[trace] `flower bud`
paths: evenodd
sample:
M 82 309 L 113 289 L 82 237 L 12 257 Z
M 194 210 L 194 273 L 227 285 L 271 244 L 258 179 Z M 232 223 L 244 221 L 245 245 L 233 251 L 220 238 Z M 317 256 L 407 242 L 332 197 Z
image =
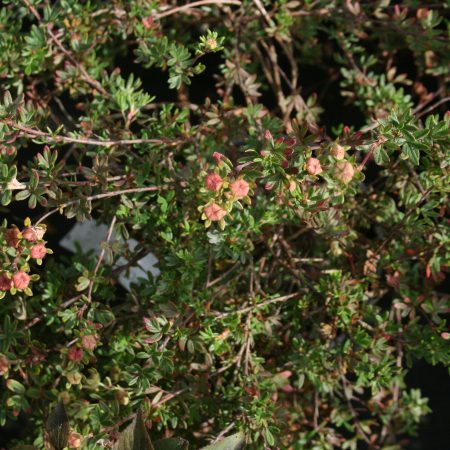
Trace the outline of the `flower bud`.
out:
M 306 169 L 309 174 L 313 175 L 317 175 L 323 172 L 320 164 L 320 161 L 316 158 L 310 157 L 306 162 Z
M 341 161 L 336 164 L 335 177 L 342 182 L 346 184 L 350 182 L 352 179 L 354 175 L 355 171 L 353 165 L 349 162 L 345 161 Z
M 330 152 L 332 156 L 338 160 L 340 160 L 344 159 L 345 155 L 345 148 L 340 145 L 336 143 L 331 147 L 331 148 Z

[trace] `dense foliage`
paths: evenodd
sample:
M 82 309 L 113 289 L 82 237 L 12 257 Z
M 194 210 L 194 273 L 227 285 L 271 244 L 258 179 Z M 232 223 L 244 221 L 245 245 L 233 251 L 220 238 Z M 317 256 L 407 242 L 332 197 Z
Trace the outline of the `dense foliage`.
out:
M 440 286 L 449 267 L 450 115 L 445 114 L 450 75 L 450 53 L 446 1 L 423 8 L 420 1 L 294 0 L 207 0 L 191 2 L 144 0 L 8 0 L 0 10 L 0 188 L 2 221 L 0 232 L 0 426 L 19 416 L 30 424 L 20 443 L 44 447 L 44 425 L 48 411 L 62 399 L 71 422 L 70 446 L 88 449 L 110 448 L 140 407 L 155 439 L 180 435 L 199 447 L 230 433 L 243 431 L 249 449 L 399 449 L 429 409 L 419 390 L 406 388 L 405 375 L 415 359 L 450 366 L 448 314 L 450 305 Z M 71 257 L 46 243 L 59 217 L 81 221 L 93 217 L 108 227 L 100 253 L 78 251 Z M 150 251 L 158 256 L 160 275 L 139 280 L 128 292 L 119 286 L 116 279 Z M 335 122 L 324 127 L 330 95 L 335 101 Z M 354 123 L 343 123 L 340 113 L 350 104 L 356 113 Z M 131 252 L 124 243 L 131 237 L 140 243 Z M 17 208 L 25 203 L 29 212 L 21 218 Z M 323 75 L 305 82 L 307 72 Z M 413 70 L 401 71 L 406 57 Z

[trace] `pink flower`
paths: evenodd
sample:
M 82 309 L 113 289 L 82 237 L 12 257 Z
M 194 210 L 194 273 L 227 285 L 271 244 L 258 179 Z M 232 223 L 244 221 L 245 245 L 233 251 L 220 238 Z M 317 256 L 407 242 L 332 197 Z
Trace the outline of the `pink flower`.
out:
M 211 221 L 219 221 L 223 219 L 227 213 L 225 210 L 215 203 L 213 203 L 209 205 L 204 209 L 204 212 L 207 218 Z
M 16 272 L 13 276 L 12 279 L 14 286 L 18 289 L 26 289 L 28 286 L 30 282 L 30 276 L 26 273 L 22 271 L 18 271 L 20 272 Z
M 207 175 L 205 181 L 206 188 L 212 191 L 219 191 L 221 188 L 223 184 L 223 180 L 220 175 L 219 175 L 215 173 L 211 173 Z
M 32 245 L 30 252 L 31 258 L 37 259 L 41 259 L 45 257 L 46 253 L 46 249 L 44 245 L 42 244 Z
M 77 449 L 81 447 L 81 440 L 82 436 L 80 434 L 73 431 L 71 431 L 68 437 L 68 442 L 67 444 L 69 448 L 73 448 Z
M 306 169 L 309 174 L 313 175 L 317 175 L 323 172 L 320 164 L 320 161 L 316 158 L 310 157 L 306 162 Z
M 350 182 L 352 179 L 354 175 L 354 169 L 353 165 L 349 162 L 343 161 L 336 163 L 336 166 L 335 177 L 339 180 L 346 184 Z
M 272 135 L 270 131 L 271 130 L 266 129 L 268 130 L 265 130 L 264 134 L 264 138 L 267 140 L 268 140 L 272 139 Z
M 237 199 L 241 199 L 247 196 L 249 191 L 249 184 L 243 179 L 238 179 L 230 185 L 230 188 L 234 195 Z
M 7 277 L 6 274 L 1 274 L 0 277 L 0 291 L 8 291 L 11 289 L 12 285 L 12 280 Z
M 447 332 L 443 332 L 439 335 L 445 340 L 450 340 L 450 333 Z
M 330 151 L 331 155 L 335 157 L 337 160 L 341 160 L 344 159 L 345 154 L 345 150 L 342 146 L 338 144 L 334 144 L 331 149 Z
M 214 152 L 213 155 L 212 155 L 216 162 L 217 163 L 218 163 L 222 160 L 225 159 L 225 156 L 222 154 L 218 152 Z
M 92 335 L 84 335 L 81 340 L 82 346 L 85 349 L 89 350 L 93 350 L 96 348 L 97 344 L 97 340 L 96 336 Z
M 83 350 L 77 347 L 73 347 L 69 349 L 68 354 L 69 359 L 74 362 L 80 362 L 82 359 L 84 355 L 84 354 Z
M 5 238 L 8 245 L 14 248 L 17 248 L 20 240 L 18 236 L 19 232 L 18 228 L 13 228 L 7 229 L 5 233 Z

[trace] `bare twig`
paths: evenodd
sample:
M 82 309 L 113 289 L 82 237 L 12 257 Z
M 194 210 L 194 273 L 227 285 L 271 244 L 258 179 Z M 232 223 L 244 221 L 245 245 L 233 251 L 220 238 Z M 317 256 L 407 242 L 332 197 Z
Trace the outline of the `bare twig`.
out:
M 108 198 L 124 194 L 146 192 L 159 190 L 162 188 L 153 186 L 148 186 L 150 187 L 133 188 L 117 191 L 104 193 L 91 196 L 87 197 L 84 199 L 77 199 L 63 204 L 45 214 L 38 219 L 35 225 L 42 223 L 45 219 L 57 212 L 67 207 L 77 203 L 83 200 L 89 201 L 93 201 L 104 198 Z
M 185 5 L 179 6 L 163 12 L 154 14 L 154 19 L 160 19 L 165 17 L 192 9 L 196 7 L 204 6 L 209 5 L 235 5 L 240 6 L 242 3 L 238 0 L 200 0 Z
M 89 284 L 87 300 L 88 303 L 91 303 L 92 293 L 96 275 L 99 269 L 105 254 L 105 248 L 103 247 L 101 251 L 92 275 L 92 277 Z M 114 215 L 109 228 L 107 234 L 105 242 L 106 244 L 109 243 L 110 239 L 111 239 L 115 223 L 116 223 L 116 216 Z

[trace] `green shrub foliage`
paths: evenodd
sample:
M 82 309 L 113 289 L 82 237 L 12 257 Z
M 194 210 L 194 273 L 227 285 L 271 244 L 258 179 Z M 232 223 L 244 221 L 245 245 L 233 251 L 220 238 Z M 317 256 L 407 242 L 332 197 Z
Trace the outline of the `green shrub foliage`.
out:
M 448 9 L 444 1 L 423 8 L 418 1 L 224 0 L 187 2 L 144 0 L 85 1 L 7 0 L 0 9 L 0 214 L 0 423 L 26 419 L 28 428 L 13 444 L 80 448 L 136 448 L 121 444 L 139 424 L 141 447 L 153 448 L 146 430 L 167 450 L 188 441 L 194 449 L 216 441 L 220 448 L 236 448 L 244 434 L 248 449 L 400 449 L 429 409 L 419 390 L 406 387 L 405 376 L 416 359 L 446 366 L 450 365 L 448 315 L 450 305 L 441 285 L 449 266 L 449 116 L 446 112 L 449 76 Z M 92 217 L 109 227 L 98 254 L 79 250 L 70 256 L 56 246 L 57 229 Z M 116 280 L 151 251 L 157 256 L 160 275 L 141 278 L 126 292 Z M 59 443 L 48 441 L 44 428 L 55 430 L 55 417 L 47 413 L 58 403 L 66 418 L 52 435 Z M 139 243 L 131 252 L 124 244 L 130 237 Z M 225 442 L 221 437 L 243 432 Z

